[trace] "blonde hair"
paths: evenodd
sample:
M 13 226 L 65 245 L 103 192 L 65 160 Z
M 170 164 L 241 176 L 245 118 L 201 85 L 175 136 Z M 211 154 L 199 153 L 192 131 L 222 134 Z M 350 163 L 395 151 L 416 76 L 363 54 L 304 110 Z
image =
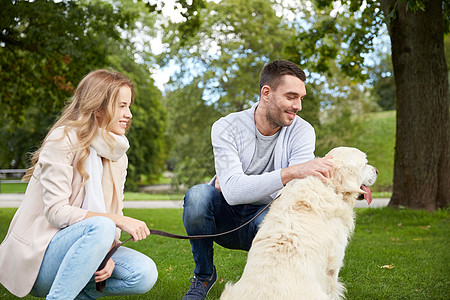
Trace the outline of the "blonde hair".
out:
M 82 152 L 81 156 L 76 165 L 76 167 L 86 182 L 89 177 L 84 167 L 86 161 L 89 155 L 89 147 L 96 135 L 99 125 L 96 117 L 96 113 L 101 113 L 104 117 L 104 124 L 106 124 L 102 133 L 108 135 L 112 125 L 112 121 L 118 106 L 119 98 L 119 91 L 122 86 L 128 86 L 131 91 L 131 102 L 133 102 L 135 94 L 134 90 L 134 86 L 128 78 L 119 72 L 100 69 L 91 72 L 83 78 L 74 92 L 72 99 L 63 110 L 59 118 L 47 134 L 42 144 L 38 150 L 34 152 L 31 159 L 32 167 L 28 169 L 23 179 L 28 180 L 31 178 L 42 150 L 49 135 L 58 127 L 64 127 L 64 133 L 61 139 L 65 137 L 70 129 L 75 129 L 79 144 L 79 148 Z

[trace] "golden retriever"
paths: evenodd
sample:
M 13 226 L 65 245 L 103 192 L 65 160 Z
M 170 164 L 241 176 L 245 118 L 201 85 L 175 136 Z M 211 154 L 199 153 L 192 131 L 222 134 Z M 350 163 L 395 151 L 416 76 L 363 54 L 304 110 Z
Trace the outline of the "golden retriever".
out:
M 346 245 L 354 229 L 354 214 L 353 209 L 356 199 L 362 194 L 370 205 L 372 198 L 369 187 L 376 181 L 378 170 L 367 164 L 366 154 L 355 148 L 339 147 L 330 151 L 334 166 L 334 176 L 325 183 L 318 178 L 311 176 L 304 179 L 292 180 L 280 192 L 280 197 L 273 203 L 253 241 L 242 277 L 236 284 L 227 283 L 220 299 L 224 300 L 259 299 L 257 300 L 292 299 L 343 299 L 345 289 L 338 279 L 338 275 L 343 263 Z

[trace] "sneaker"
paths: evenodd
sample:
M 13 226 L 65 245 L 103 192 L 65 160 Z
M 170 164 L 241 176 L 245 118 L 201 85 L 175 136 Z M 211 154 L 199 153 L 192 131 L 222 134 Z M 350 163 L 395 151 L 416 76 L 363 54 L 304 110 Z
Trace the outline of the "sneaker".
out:
M 181 299 L 186 300 L 204 300 L 206 297 L 209 291 L 215 283 L 217 278 L 217 275 L 215 267 L 214 267 L 212 276 L 211 276 L 209 280 L 204 281 L 200 280 L 195 277 L 194 277 L 190 279 L 191 285 L 188 291 L 184 297 Z

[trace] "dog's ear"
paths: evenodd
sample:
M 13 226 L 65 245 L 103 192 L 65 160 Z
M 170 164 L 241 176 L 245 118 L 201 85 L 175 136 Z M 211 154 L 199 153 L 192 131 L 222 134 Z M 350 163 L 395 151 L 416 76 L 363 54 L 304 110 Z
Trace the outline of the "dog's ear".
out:
M 338 160 L 333 160 L 334 168 L 334 176 L 331 180 L 332 184 L 334 185 L 337 192 L 342 193 L 360 193 L 364 194 L 365 193 L 360 187 L 360 176 L 358 167 L 355 165 L 351 165 L 347 164 L 342 161 Z

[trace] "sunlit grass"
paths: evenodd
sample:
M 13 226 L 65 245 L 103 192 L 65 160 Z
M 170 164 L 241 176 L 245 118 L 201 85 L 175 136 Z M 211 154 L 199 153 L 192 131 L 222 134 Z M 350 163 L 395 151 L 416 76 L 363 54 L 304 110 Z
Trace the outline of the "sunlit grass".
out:
M 155 194 L 145 193 L 125 192 L 124 195 L 124 200 L 126 201 L 130 200 L 135 201 L 143 201 L 164 200 L 173 200 L 171 201 L 179 200 L 183 200 L 184 196 L 184 194 L 177 194 L 163 193 Z
M 22 183 L 1 183 L 0 186 L 0 192 L 3 193 L 25 193 L 26 188 L 28 184 L 29 183 L 24 182 Z
M 440 210 L 434 213 L 410 210 L 397 210 L 390 208 L 381 209 L 357 209 L 356 229 L 347 249 L 344 266 L 340 275 L 347 288 L 347 299 L 450 299 L 450 252 L 448 251 L 450 235 L 450 217 L 449 210 Z M 189 279 L 193 274 L 194 264 L 192 258 L 190 243 L 185 240 L 177 240 L 156 236 L 150 236 L 145 240 L 135 243 L 127 243 L 127 247 L 134 248 L 148 255 L 156 262 L 159 273 L 158 281 L 152 290 L 146 294 L 138 296 L 116 297 L 111 299 L 181 299 L 189 287 Z M 226 282 L 238 280 L 244 268 L 247 253 L 243 251 L 229 250 L 215 245 L 215 262 L 218 272 L 218 281 L 209 294 L 207 300 L 218 299 Z M 145 221 L 149 227 L 179 234 L 185 233 L 181 218 L 182 209 L 125 209 L 125 214 Z M 0 239 L 4 238 L 15 208 L 2 208 L 0 212 Z M 2 287 L 0 287 L 0 299 L 17 299 Z M 25 299 L 36 299 L 28 295 Z M 389 265 L 393 268 L 382 268 Z

